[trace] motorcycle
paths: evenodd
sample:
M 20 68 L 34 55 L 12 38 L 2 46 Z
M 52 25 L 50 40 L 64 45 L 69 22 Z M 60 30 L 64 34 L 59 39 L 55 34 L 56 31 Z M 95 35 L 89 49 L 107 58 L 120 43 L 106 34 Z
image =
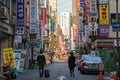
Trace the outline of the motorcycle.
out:
M 11 80 L 16 79 L 16 75 L 12 70 L 10 67 L 10 65 L 5 65 L 1 68 L 3 68 L 3 76 L 7 78 L 3 80 Z

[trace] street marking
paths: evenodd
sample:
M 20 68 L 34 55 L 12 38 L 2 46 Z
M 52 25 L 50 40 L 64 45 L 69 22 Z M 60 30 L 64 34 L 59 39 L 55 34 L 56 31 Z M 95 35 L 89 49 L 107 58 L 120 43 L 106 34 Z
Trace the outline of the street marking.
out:
M 62 80 L 66 78 L 65 76 L 61 76 L 57 78 L 60 80 Z

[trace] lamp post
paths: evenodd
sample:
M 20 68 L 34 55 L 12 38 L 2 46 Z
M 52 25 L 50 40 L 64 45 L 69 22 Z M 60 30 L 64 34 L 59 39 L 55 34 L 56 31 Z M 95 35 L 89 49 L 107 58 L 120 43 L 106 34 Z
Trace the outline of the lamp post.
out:
M 117 41 L 117 62 L 116 63 L 117 67 L 117 71 L 119 79 L 120 79 L 120 59 L 119 61 L 120 57 L 119 50 L 119 45 L 118 36 L 119 38 L 118 33 L 118 29 L 116 33 Z M 120 21 L 118 19 L 118 0 L 116 0 L 116 22 Z

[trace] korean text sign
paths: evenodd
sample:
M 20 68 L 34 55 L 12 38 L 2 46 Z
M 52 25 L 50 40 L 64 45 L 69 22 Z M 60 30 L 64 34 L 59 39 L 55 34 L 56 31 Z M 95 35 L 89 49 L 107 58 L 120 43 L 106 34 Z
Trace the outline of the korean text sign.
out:
M 25 18 L 24 11 L 24 0 L 17 0 L 17 26 L 20 27 L 24 27 Z
M 36 3 L 37 0 L 30 0 L 30 23 L 36 23 L 37 21 L 37 6 L 36 8 L 37 4 L 36 5 L 37 1 Z
M 99 8 L 100 20 L 100 25 L 105 25 L 109 24 L 109 20 L 108 9 L 108 5 L 104 4 L 105 5 L 100 5 Z
M 4 57 L 4 63 L 6 64 L 10 64 L 11 68 L 15 68 L 15 62 L 14 57 L 13 48 L 5 48 L 7 49 L 3 49 Z

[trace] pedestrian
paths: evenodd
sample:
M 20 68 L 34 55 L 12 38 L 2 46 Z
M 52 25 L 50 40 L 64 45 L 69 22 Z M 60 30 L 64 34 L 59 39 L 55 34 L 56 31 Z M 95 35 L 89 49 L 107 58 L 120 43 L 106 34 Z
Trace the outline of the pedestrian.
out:
M 75 62 L 75 57 L 72 51 L 68 59 L 68 64 L 70 72 L 70 76 L 75 76 L 74 71 L 75 65 L 76 67 Z
M 43 77 L 44 71 L 44 66 L 46 65 L 46 61 L 45 56 L 43 53 L 43 49 L 40 49 L 40 52 L 37 57 L 38 68 L 39 66 L 38 70 L 39 68 L 39 73 L 40 77 Z

